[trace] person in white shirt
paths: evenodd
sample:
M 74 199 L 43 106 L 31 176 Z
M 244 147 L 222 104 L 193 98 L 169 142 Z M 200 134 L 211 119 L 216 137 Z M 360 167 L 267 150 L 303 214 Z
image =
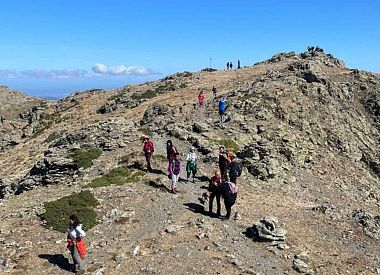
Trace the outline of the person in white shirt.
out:
M 193 177 L 193 184 L 195 180 L 195 175 L 197 171 L 197 156 L 195 152 L 195 148 L 193 147 L 192 147 L 187 155 L 186 159 L 187 163 L 186 169 L 187 175 L 187 181 L 189 180 L 191 173 Z
M 68 245 L 68 249 L 70 250 L 74 264 L 73 267 L 73 271 L 77 274 L 84 274 L 84 265 L 82 259 L 86 253 L 83 239 L 86 235 L 82 228 L 82 225 L 78 219 L 74 214 L 69 217 L 69 223 L 67 239 Z

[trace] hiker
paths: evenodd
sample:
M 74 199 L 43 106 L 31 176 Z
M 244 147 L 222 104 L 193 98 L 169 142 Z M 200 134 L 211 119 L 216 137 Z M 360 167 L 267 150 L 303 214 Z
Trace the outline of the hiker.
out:
M 237 69 L 240 69 L 241 67 L 240 60 L 238 60 L 238 64 L 237 67 L 238 65 Z
M 170 175 L 170 166 L 171 162 L 175 157 L 176 152 L 177 154 L 177 150 L 176 148 L 173 144 L 171 140 L 167 140 L 166 145 L 167 155 L 168 165 L 169 177 Z
M 233 69 L 233 65 L 231 61 L 229 66 L 230 68 L 231 71 Z
M 218 110 L 219 108 L 220 121 L 223 123 L 225 120 L 226 102 L 225 98 L 223 98 L 219 101 Z
M 179 153 L 175 153 L 174 159 L 170 161 L 169 170 L 171 176 L 172 182 L 171 190 L 173 194 L 177 193 L 177 183 L 179 180 L 180 173 L 181 167 L 179 166 L 181 166 Z
M 229 162 L 227 152 L 226 152 L 224 147 L 222 146 L 220 146 L 219 151 L 219 167 L 221 176 L 223 180 L 227 180 L 227 171 L 229 164 Z
M 232 182 L 236 185 L 237 183 L 237 179 L 240 175 L 241 177 L 242 170 L 241 166 L 237 161 L 237 156 L 233 154 L 231 157 L 231 162 L 229 168 L 229 178 L 231 182 Z
M 219 171 L 216 171 L 214 176 L 210 179 L 208 191 L 210 192 L 209 203 L 209 215 L 211 215 L 213 214 L 212 210 L 213 208 L 213 204 L 214 198 L 216 198 L 217 206 L 217 216 L 220 216 L 221 214 L 221 205 L 220 201 L 221 195 L 221 185 L 222 181 L 221 174 Z
M 193 146 L 191 149 L 190 147 L 190 151 L 187 155 L 186 159 L 187 163 L 186 167 L 187 177 L 187 181 L 189 181 L 189 178 L 192 173 L 193 181 L 194 184 L 195 180 L 195 175 L 197 171 L 197 156 L 195 152 L 195 148 Z
M 203 90 L 199 93 L 198 98 L 198 100 L 200 108 L 202 108 L 204 103 L 205 95 L 204 96 L 204 92 Z
M 150 137 L 143 137 L 143 151 L 145 155 L 145 157 L 147 164 L 147 169 L 150 173 L 152 171 L 151 164 L 151 156 L 153 155 L 154 151 L 154 147 L 153 142 L 148 138 Z
M 228 61 L 226 65 L 227 66 L 227 70 L 229 70 L 230 66 L 230 63 Z
M 221 187 L 221 195 L 223 198 L 225 206 L 227 212 L 225 217 L 228 221 L 231 215 L 231 211 L 232 207 L 235 203 L 237 198 L 237 184 L 236 186 L 233 182 L 227 181 L 223 181 Z
M 217 96 L 217 90 L 215 86 L 213 86 L 212 91 L 212 101 L 214 102 Z
M 67 239 L 68 244 L 67 247 L 70 250 L 73 261 L 72 271 L 78 274 L 84 274 L 84 266 L 82 260 L 86 254 L 86 249 L 83 238 L 87 235 L 85 233 L 82 229 L 82 225 L 78 219 L 74 214 L 69 217 L 69 223 Z

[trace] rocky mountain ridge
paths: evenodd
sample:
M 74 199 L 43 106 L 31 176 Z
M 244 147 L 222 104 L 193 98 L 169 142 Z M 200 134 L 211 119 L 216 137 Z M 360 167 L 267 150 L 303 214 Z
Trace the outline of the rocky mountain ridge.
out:
M 99 225 L 90 231 L 90 266 L 95 274 L 149 273 L 154 274 L 212 274 L 291 274 L 295 272 L 310 274 L 341 274 L 347 272 L 370 275 L 379 272 L 380 200 L 380 142 L 380 77 L 376 74 L 346 68 L 344 62 L 316 47 L 311 47 L 301 55 L 293 52 L 278 54 L 268 60 L 240 70 L 174 74 L 159 81 L 107 91 L 96 90 L 75 94 L 56 103 L 39 104 L 20 113 L 12 128 L 1 127 L 4 133 L 16 135 L 17 143 L 2 136 L 0 195 L 4 208 L 0 213 L 5 223 L 0 226 L 0 238 L 6 244 L 0 253 L 12 263 L 10 270 L 15 272 L 40 271 L 43 264 L 51 275 L 62 271 L 37 258 L 38 254 L 55 251 L 49 242 L 40 242 L 37 252 L 24 247 L 18 240 L 13 246 L 10 231 L 17 225 L 20 231 L 27 226 L 42 227 L 39 215 L 42 203 L 83 189 L 90 190 L 101 201 L 97 209 Z M 170 183 L 164 176 L 144 174 L 140 181 L 123 186 L 112 186 L 90 189 L 85 185 L 124 163 L 133 169 L 142 169 L 140 137 L 150 134 L 156 146 L 155 164 L 162 174 L 166 173 L 164 145 L 166 139 L 172 139 L 183 154 L 193 145 L 200 156 L 200 177 L 195 185 L 181 183 L 179 196 L 165 192 Z M 236 150 L 244 168 L 244 175 L 239 181 L 240 190 L 236 207 L 242 218 L 226 223 L 202 215 L 201 205 L 196 203 L 216 165 L 218 148 L 221 144 Z M 276 218 L 267 223 L 263 216 L 277 216 L 287 231 L 286 243 L 267 245 L 254 242 L 243 234 L 244 229 L 279 226 Z M 75 166 L 72 155 L 75 150 L 95 148 L 103 153 L 88 169 Z M 218 100 L 224 96 L 228 101 L 227 122 L 220 123 L 217 111 Z M 196 95 L 203 89 L 207 91 L 205 109 L 199 109 Z M 187 256 L 188 262 L 176 267 L 168 258 Z M 29 201 L 28 206 L 16 212 L 19 197 Z M 124 212 L 133 216 L 128 223 L 118 223 Z M 60 235 L 51 230 L 42 229 L 53 241 Z M 216 100 L 212 101 L 210 94 L 213 85 L 219 90 Z M 27 242 L 33 237 L 24 231 L 22 239 Z M 117 231 L 112 240 L 105 231 Z M 140 251 L 129 256 L 128 249 Z M 22 257 L 28 264 L 19 263 Z M 124 247 L 117 244 L 126 241 Z M 256 227 L 251 224 L 260 221 Z M 252 259 L 253 250 L 257 255 Z

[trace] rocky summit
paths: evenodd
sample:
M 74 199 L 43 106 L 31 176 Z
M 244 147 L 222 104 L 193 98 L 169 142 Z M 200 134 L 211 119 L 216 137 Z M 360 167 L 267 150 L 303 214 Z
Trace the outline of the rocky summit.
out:
M 66 234 L 50 221 L 58 218 L 50 215 L 52 209 L 87 209 L 84 201 L 70 202 L 70 195 L 94 196 L 93 214 L 85 214 L 92 221 L 84 224 L 88 254 L 85 260 L 87 274 L 380 274 L 380 78 L 378 74 L 345 67 L 345 63 L 318 47 L 310 47 L 303 53 L 280 53 L 265 61 L 236 70 L 207 70 L 177 73 L 157 81 L 110 90 L 92 90 L 74 94 L 59 101 L 49 102 L 30 97 L 4 87 L 0 89 L 0 272 L 20 274 L 70 274 L 69 257 L 65 242 Z M 242 165 L 244 173 L 238 179 L 238 198 L 233 210 L 235 219 L 227 221 L 208 215 L 208 205 L 204 203 L 208 180 L 217 169 L 218 151 L 221 145 L 233 149 Z M 167 176 L 166 142 L 171 139 L 183 158 L 181 178 L 185 179 L 185 158 L 190 147 L 194 147 L 198 155 L 198 173 L 194 183 L 180 180 L 177 194 L 169 193 L 170 181 Z M 151 173 L 146 172 L 141 140 L 142 136 L 150 136 L 155 146 Z M 218 102 L 224 96 L 228 105 L 225 122 L 219 120 Z M 197 97 L 201 90 L 205 90 L 205 106 L 199 107 Z M 210 95 L 213 85 L 217 88 L 216 99 Z M 56 223 L 66 225 L 66 220 L 61 218 Z

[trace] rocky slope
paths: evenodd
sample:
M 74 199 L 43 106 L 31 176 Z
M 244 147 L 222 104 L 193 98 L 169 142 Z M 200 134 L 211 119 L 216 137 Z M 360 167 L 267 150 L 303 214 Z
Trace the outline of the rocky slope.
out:
M 44 210 L 41 204 L 84 189 L 90 190 L 100 202 L 97 209 L 99 224 L 88 232 L 89 254 L 87 261 L 90 273 L 102 274 L 292 274 L 297 272 L 312 274 L 375 274 L 380 271 L 380 187 L 379 183 L 380 77 L 376 74 L 346 68 L 343 62 L 317 48 L 312 47 L 302 54 L 290 53 L 279 54 L 268 60 L 240 70 L 191 73 L 185 72 L 169 76 L 159 81 L 107 91 L 94 90 L 73 95 L 61 101 L 23 110 L 12 122 L 24 126 L 6 130 L 17 135 L 19 141 L 0 147 L 0 196 L 1 200 L 0 255 L 4 260 L 2 270 L 23 274 L 63 274 L 65 265 L 63 234 L 44 228 L 39 216 Z M 216 165 L 218 147 L 222 144 L 234 147 L 244 167 L 236 207 L 238 220 L 227 222 L 205 215 L 199 200 Z M 120 186 L 111 186 L 91 189 L 85 185 L 119 165 L 122 157 L 129 156 L 127 164 L 139 170 L 142 162 L 140 136 L 151 134 L 157 149 L 154 162 L 157 174 L 144 174 L 140 181 Z M 200 156 L 200 176 L 195 184 L 180 183 L 178 195 L 168 194 L 169 180 L 165 177 L 164 144 L 167 139 L 172 139 L 184 155 L 190 146 L 196 147 Z M 275 216 L 286 233 L 285 243 L 265 243 L 253 240 L 250 233 L 270 228 L 274 226 L 273 220 L 266 219 L 252 227 L 260 218 Z M 103 152 L 90 168 L 80 169 L 73 164 L 72 152 L 78 148 L 99 148 Z M 227 122 L 220 123 L 217 111 L 217 101 L 211 101 L 211 86 L 218 88 L 218 97 L 226 97 L 228 103 Z M 209 92 L 205 109 L 198 109 L 196 98 L 201 88 Z

